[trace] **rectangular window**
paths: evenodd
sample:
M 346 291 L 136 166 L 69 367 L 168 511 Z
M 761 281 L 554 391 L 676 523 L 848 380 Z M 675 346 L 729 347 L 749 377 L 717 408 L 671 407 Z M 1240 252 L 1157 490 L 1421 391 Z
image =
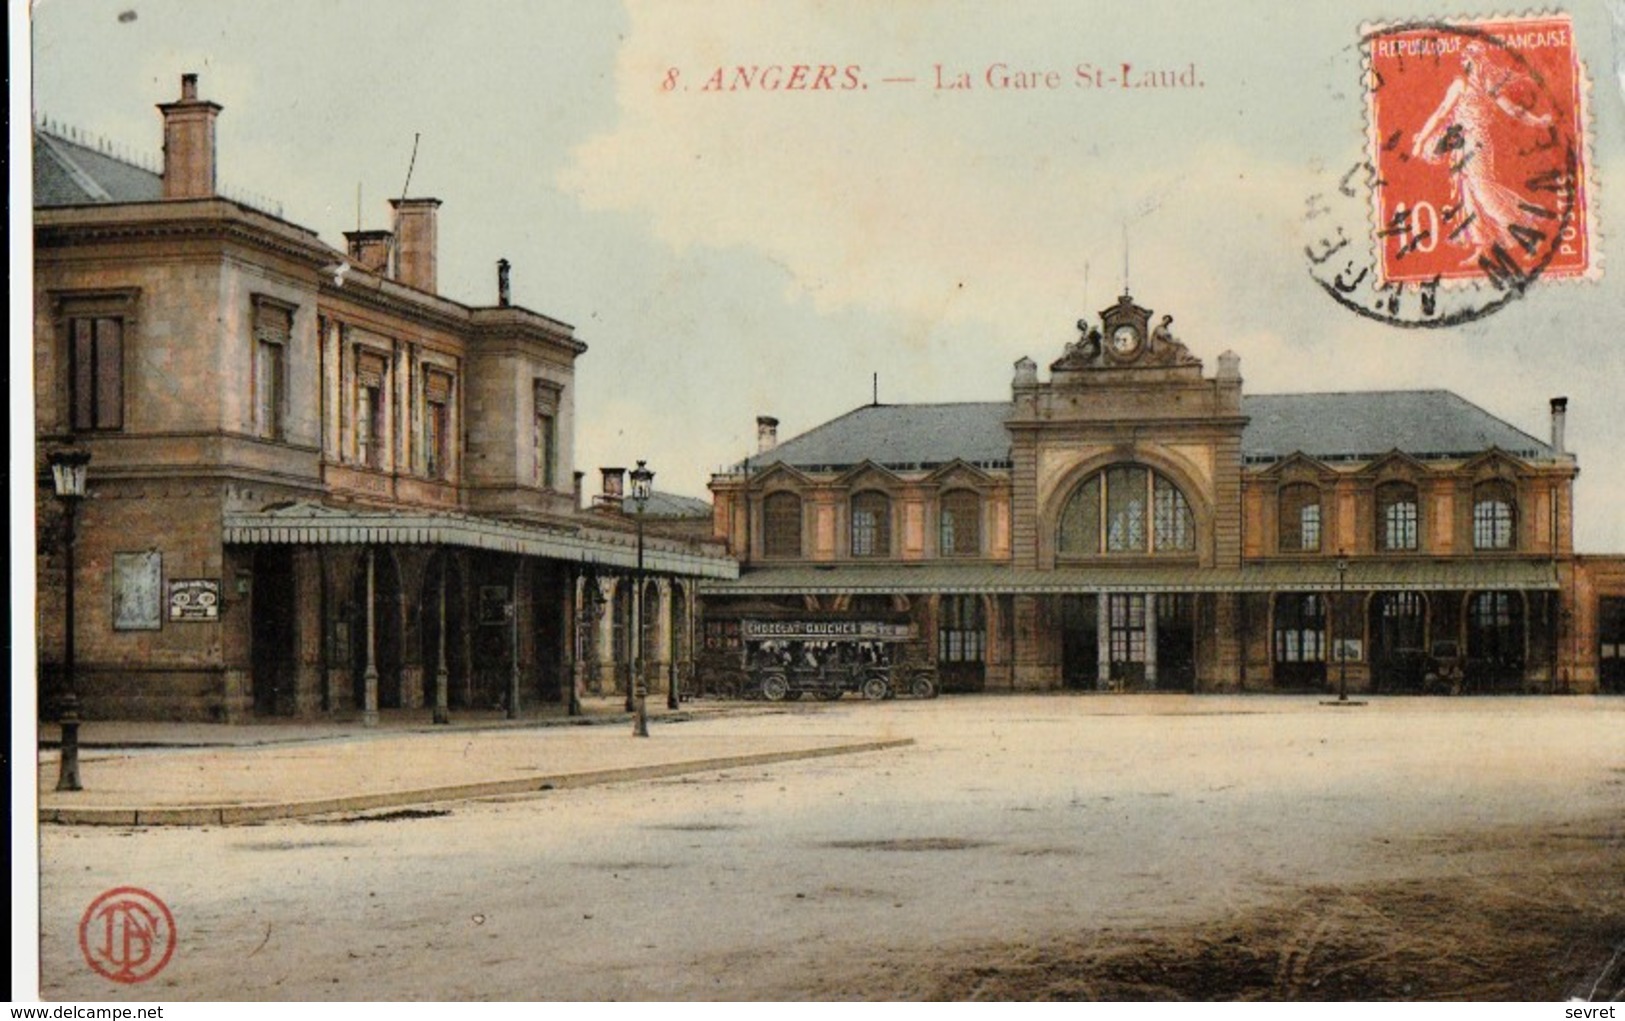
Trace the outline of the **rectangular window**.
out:
M 75 430 L 116 430 L 122 428 L 123 370 L 123 342 L 124 324 L 122 318 L 102 316 L 70 319 L 69 377 L 71 425 Z
M 287 387 L 286 383 L 287 351 L 291 341 L 292 307 L 257 296 L 254 303 L 252 332 L 255 351 L 253 382 L 256 435 L 269 439 L 280 439 L 284 435 Z
M 357 462 L 372 468 L 382 468 L 384 464 L 384 447 L 387 440 L 386 424 L 387 420 L 386 385 L 388 362 L 382 355 L 367 351 L 360 351 L 356 361 L 356 396 L 355 453 Z
M 1144 595 L 1108 594 L 1108 613 L 1109 655 L 1114 663 L 1142 663 L 1146 661 L 1146 626 L 1145 599 Z
M 551 489 L 557 486 L 557 417 L 561 392 L 558 385 L 544 380 L 534 380 L 533 453 L 533 482 L 540 487 Z
M 425 472 L 429 478 L 446 479 L 450 466 L 450 430 L 451 426 L 450 405 L 454 379 L 448 374 L 431 370 L 424 374 L 424 436 Z
M 1318 502 L 1301 507 L 1300 518 L 1300 536 L 1301 540 L 1300 549 L 1308 551 L 1318 551 L 1320 547 L 1321 524 L 1320 517 L 1321 508 Z
M 877 523 L 876 515 L 872 510 L 854 509 L 852 525 L 852 556 L 874 556 L 876 551 Z
M 1385 541 L 1384 548 L 1390 550 L 1415 550 L 1418 544 L 1417 529 L 1417 505 L 1412 502 L 1402 502 L 1389 505 L 1386 511 L 1385 522 Z

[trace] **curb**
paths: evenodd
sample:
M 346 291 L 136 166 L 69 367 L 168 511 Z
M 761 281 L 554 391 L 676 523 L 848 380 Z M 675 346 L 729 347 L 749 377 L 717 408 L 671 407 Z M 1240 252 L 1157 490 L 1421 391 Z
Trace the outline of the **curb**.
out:
M 892 749 L 914 745 L 916 741 L 906 738 L 837 745 L 791 751 L 763 753 L 495 781 L 279 803 L 140 808 L 108 808 L 40 807 L 39 822 L 67 825 L 134 826 L 186 826 L 233 825 L 451 801 L 661 778 L 700 772 Z
M 304 733 L 291 736 L 262 736 L 247 740 L 165 740 L 160 738 L 102 739 L 80 737 L 79 746 L 82 750 L 112 751 L 165 749 L 175 750 L 238 748 L 260 748 L 278 745 L 355 740 L 418 734 L 428 735 L 461 732 L 543 729 L 562 727 L 626 726 L 632 721 L 634 713 L 618 711 L 575 716 L 543 716 L 510 720 L 456 721 L 449 725 L 419 723 L 367 729 L 352 721 L 344 721 L 331 733 Z M 716 717 L 758 714 L 768 710 L 763 706 L 722 706 L 660 711 L 649 715 L 651 723 L 672 724 Z M 37 742 L 40 750 L 61 750 L 60 737 L 45 737 L 44 728 L 55 724 L 42 721 Z

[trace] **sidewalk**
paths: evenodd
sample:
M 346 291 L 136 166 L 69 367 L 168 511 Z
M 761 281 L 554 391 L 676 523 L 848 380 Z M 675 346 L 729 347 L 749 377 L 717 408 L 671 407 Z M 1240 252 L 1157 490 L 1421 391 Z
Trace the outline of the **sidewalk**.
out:
M 593 699 L 584 704 L 584 716 L 570 718 L 557 709 L 512 721 L 497 713 L 455 713 L 451 725 L 434 726 L 425 710 L 385 714 L 376 728 L 363 728 L 358 721 L 226 724 L 93 722 L 81 726 L 80 774 L 84 791 L 56 792 L 59 763 L 56 726 L 42 725 L 38 774 L 40 822 L 103 825 L 221 825 L 398 807 L 669 776 L 902 746 L 913 742 L 788 723 L 808 714 L 746 703 L 689 703 L 675 712 L 649 700 L 650 739 L 632 738 L 630 717 L 619 700 Z M 751 716 L 751 727 L 726 727 L 729 718 Z

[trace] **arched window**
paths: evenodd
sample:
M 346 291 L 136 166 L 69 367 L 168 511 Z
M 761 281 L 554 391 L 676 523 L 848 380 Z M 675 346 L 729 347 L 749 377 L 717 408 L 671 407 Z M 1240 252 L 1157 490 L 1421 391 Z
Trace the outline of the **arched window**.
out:
M 1321 545 L 1321 505 L 1319 488 L 1313 484 L 1298 483 L 1282 486 L 1278 500 L 1279 551 L 1284 552 L 1318 552 Z
M 764 535 L 763 540 L 764 554 L 769 557 L 799 557 L 801 553 L 802 527 L 802 509 L 800 496 L 789 492 L 777 492 L 766 497 L 763 506 Z
M 1419 549 L 1419 514 L 1417 488 L 1408 482 L 1394 481 L 1378 486 L 1376 492 L 1376 546 L 1381 551 L 1410 551 Z
M 976 556 L 980 551 L 980 497 L 978 493 L 967 490 L 957 490 L 946 493 L 941 497 L 939 515 L 939 548 L 941 556 Z
M 856 558 L 887 557 L 890 553 L 890 500 L 884 493 L 867 491 L 854 495 L 851 501 L 851 555 Z
M 1516 494 L 1512 484 L 1504 480 L 1492 480 L 1476 484 L 1473 493 L 1473 548 L 1480 550 L 1509 550 L 1515 548 L 1516 520 Z
M 1058 552 L 1064 555 L 1079 555 L 1194 552 L 1196 545 L 1195 519 L 1186 496 L 1170 479 L 1155 471 L 1138 465 L 1115 465 L 1091 476 L 1078 486 L 1062 510 L 1058 531 Z

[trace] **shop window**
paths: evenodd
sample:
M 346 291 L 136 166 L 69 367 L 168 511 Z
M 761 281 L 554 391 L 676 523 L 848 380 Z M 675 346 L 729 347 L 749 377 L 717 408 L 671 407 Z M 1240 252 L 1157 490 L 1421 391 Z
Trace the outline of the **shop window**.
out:
M 1321 505 L 1319 488 L 1311 484 L 1297 483 L 1282 487 L 1278 498 L 1279 548 L 1280 552 L 1318 552 L 1321 544 Z
M 1377 547 L 1384 551 L 1413 551 L 1419 549 L 1419 514 L 1417 490 L 1414 485 L 1404 482 L 1389 482 L 1379 486 L 1376 491 Z
M 1524 643 L 1524 605 L 1520 594 L 1508 591 L 1486 591 L 1475 593 L 1469 600 L 1467 630 L 1470 680 L 1491 684 L 1517 680 L 1523 663 Z
M 881 493 L 871 491 L 855 495 L 851 501 L 851 556 L 858 558 L 884 557 L 890 554 L 890 499 Z
M 1513 485 L 1503 480 L 1493 480 L 1481 483 L 1474 487 L 1473 500 L 1473 543 L 1476 550 L 1509 550 L 1515 548 L 1516 510 L 1516 497 Z
M 971 491 L 959 490 L 943 494 L 940 503 L 939 534 L 939 549 L 942 556 L 976 556 L 980 551 L 980 494 Z
M 1058 552 L 1063 555 L 1131 554 L 1193 552 L 1196 547 L 1196 522 L 1187 497 L 1172 480 L 1148 468 L 1134 465 L 1117 465 L 1094 474 L 1079 485 L 1063 508 L 1058 529 Z
M 1326 660 L 1326 603 L 1317 593 L 1283 594 L 1277 597 L 1275 613 L 1274 644 L 1274 660 L 1278 663 L 1320 663 Z
M 291 343 L 293 307 L 262 296 L 255 296 L 252 313 L 252 332 L 254 348 L 254 364 L 253 375 L 255 434 L 264 439 L 281 439 L 284 435 L 288 391 L 287 387 L 288 353 Z
M 981 663 L 985 658 L 986 626 L 982 597 L 973 595 L 946 595 L 941 598 L 938 633 L 938 658 L 940 662 L 954 663 L 967 662 Z
M 801 557 L 802 523 L 802 507 L 800 497 L 794 493 L 779 492 L 768 495 L 763 504 L 764 533 L 763 540 L 764 555 L 771 557 Z

